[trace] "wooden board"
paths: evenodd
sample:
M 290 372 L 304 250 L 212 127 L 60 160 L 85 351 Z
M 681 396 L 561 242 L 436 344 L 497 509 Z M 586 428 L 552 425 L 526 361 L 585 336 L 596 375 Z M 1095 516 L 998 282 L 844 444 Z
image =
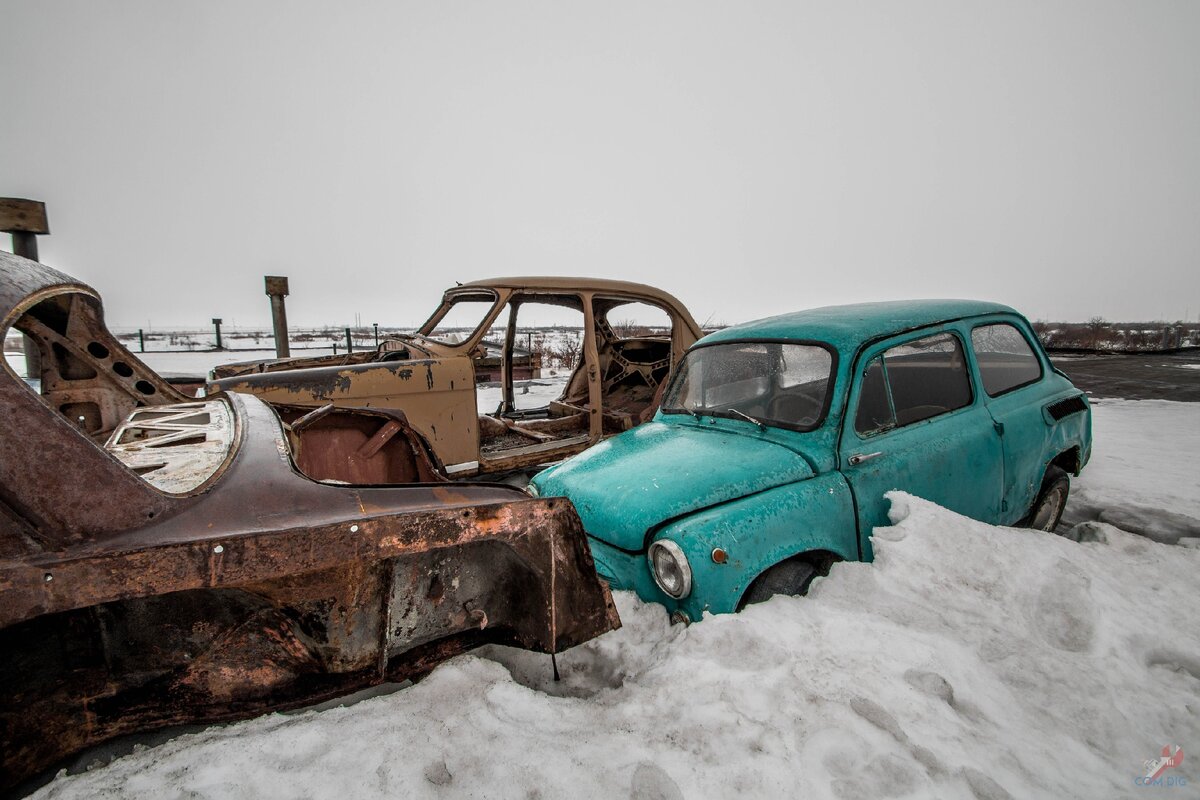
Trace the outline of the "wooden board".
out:
M 17 232 L 25 232 L 44 235 L 50 233 L 44 203 L 20 198 L 0 198 L 0 231 L 8 233 Z

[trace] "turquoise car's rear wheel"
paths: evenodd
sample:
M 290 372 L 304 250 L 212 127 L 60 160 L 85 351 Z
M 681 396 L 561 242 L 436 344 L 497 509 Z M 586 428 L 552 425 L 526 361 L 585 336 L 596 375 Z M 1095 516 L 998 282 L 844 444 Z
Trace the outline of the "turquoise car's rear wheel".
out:
M 798 596 L 806 594 L 813 580 L 828 571 L 827 565 L 823 573 L 820 565 L 803 557 L 796 557 L 775 565 L 764 572 L 753 581 L 739 603 L 738 610 L 742 610 L 746 605 L 763 602 L 776 595 L 785 595 Z
M 1048 532 L 1054 532 L 1059 523 L 1068 498 L 1070 481 L 1066 472 L 1057 466 L 1051 465 L 1047 470 L 1040 492 L 1034 503 L 1026 522 L 1027 527 Z

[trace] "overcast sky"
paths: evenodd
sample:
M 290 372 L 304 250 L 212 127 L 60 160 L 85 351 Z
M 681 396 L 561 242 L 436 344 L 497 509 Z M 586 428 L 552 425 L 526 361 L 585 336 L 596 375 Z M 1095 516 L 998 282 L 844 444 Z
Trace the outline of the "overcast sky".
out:
M 292 324 L 417 323 L 452 282 L 515 274 L 593 275 L 650 282 L 676 294 L 699 319 L 731 323 L 816 305 L 909 297 L 971 297 L 1008 302 L 1035 319 L 1171 319 L 1200 316 L 1200 2 L 694 2 L 123 2 L 0 0 L 0 195 L 45 200 L 53 234 L 40 240 L 42 260 L 78 276 L 102 292 L 112 326 L 184 326 L 219 316 L 236 325 L 270 325 L 262 275 L 290 275 Z

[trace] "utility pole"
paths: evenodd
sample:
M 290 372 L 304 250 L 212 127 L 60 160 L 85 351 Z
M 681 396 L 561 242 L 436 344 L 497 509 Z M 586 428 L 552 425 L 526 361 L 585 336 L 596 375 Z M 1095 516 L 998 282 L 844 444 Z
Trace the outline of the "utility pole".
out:
M 18 198 L 0 198 L 0 232 L 11 234 L 14 254 L 35 261 L 39 260 L 36 236 L 49 234 L 48 221 L 44 202 Z M 40 352 L 33 341 L 25 336 L 24 347 L 27 378 L 41 378 Z
M 286 313 L 284 298 L 289 294 L 288 278 L 284 276 L 265 276 L 265 290 L 271 301 L 274 334 L 277 358 L 286 358 L 290 356 L 290 348 L 288 338 Z

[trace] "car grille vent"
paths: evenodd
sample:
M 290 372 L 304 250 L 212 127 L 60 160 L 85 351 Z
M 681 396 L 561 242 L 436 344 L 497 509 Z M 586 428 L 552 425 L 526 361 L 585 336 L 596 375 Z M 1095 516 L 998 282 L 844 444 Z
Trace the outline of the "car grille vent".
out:
M 1086 410 L 1087 406 L 1081 394 L 1055 402 L 1047 406 L 1047 410 L 1051 417 L 1057 421 L 1062 419 L 1069 415 Z

